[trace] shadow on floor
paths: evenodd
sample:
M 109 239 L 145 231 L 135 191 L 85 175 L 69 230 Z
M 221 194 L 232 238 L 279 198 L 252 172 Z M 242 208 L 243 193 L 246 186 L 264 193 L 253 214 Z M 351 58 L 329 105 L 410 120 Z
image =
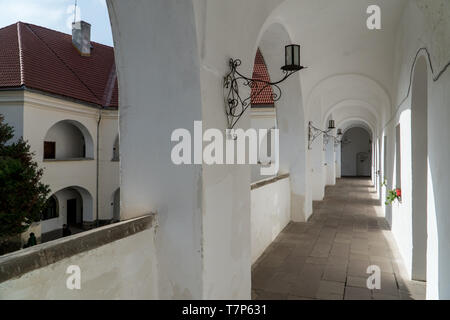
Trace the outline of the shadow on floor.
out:
M 333 300 L 376 300 L 425 299 L 425 283 L 409 280 L 388 224 L 382 215 L 380 203 L 369 178 L 338 179 L 336 186 L 326 187 L 325 200 L 313 203 L 314 212 L 309 221 L 305 223 L 290 223 L 267 249 L 254 265 L 252 269 L 252 298 L 258 300 L 283 300 L 287 299 L 302 300 L 316 299 Z M 374 265 L 381 269 L 381 288 L 372 290 L 367 288 L 367 268 Z

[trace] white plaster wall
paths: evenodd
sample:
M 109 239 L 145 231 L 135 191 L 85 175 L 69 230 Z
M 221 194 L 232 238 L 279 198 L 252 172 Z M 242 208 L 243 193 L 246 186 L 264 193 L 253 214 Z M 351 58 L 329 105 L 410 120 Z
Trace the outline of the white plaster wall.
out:
M 275 109 L 259 108 L 252 108 L 251 113 L 251 128 L 260 129 L 265 129 L 269 130 L 277 127 L 276 118 L 276 113 Z M 267 176 L 261 176 L 261 165 L 251 165 L 251 183 L 266 179 L 269 177 Z M 269 152 L 267 154 L 260 149 L 259 152 L 259 160 L 263 163 L 267 163 L 270 161 L 275 161 L 274 152 L 275 149 L 273 145 L 272 150 L 272 154 L 269 154 L 269 158 L 267 155 Z M 268 145 L 267 136 L 266 136 L 261 140 L 260 144 L 263 145 L 263 144 Z
M 273 183 L 269 184 L 251 191 L 251 249 L 252 263 L 255 263 L 265 250 L 276 238 L 279 234 L 287 225 L 291 220 L 291 215 L 290 182 L 290 178 L 286 178 Z
M 171 161 L 171 135 L 173 130 L 180 128 L 193 129 L 194 121 L 202 119 L 201 106 L 200 67 L 196 34 L 196 25 L 192 1 L 157 0 L 153 1 L 136 0 L 131 1 L 107 1 L 113 31 L 115 46 L 115 55 L 119 81 L 120 99 L 121 181 L 121 218 L 125 220 L 143 215 L 149 212 L 158 212 L 160 223 L 156 237 L 156 250 L 154 258 L 158 260 L 160 272 L 155 284 L 159 289 L 160 298 L 188 299 L 202 297 L 202 259 L 204 248 L 202 244 L 202 228 L 203 194 L 202 167 L 194 165 L 176 167 Z M 142 249 L 151 253 L 151 247 Z
M 203 168 L 204 209 L 203 213 L 204 247 L 204 297 L 212 299 L 216 298 L 249 299 L 251 286 L 250 209 L 250 168 L 246 166 L 212 166 Z M 219 0 L 194 1 L 196 10 L 201 68 L 203 124 L 208 123 L 206 127 L 225 128 L 225 118 L 223 110 L 223 76 L 229 71 L 227 62 L 230 57 L 242 59 L 241 73 L 252 75 L 254 58 L 263 32 L 261 29 L 270 12 L 282 1 L 274 0 L 223 1 Z M 249 114 L 246 114 L 239 122 L 239 127 L 246 128 L 250 127 Z
M 321 158 L 322 164 L 322 176 L 321 174 L 322 179 L 322 183 L 324 187 L 327 185 L 328 177 L 327 159 L 327 145 L 324 139 L 324 142 L 322 152 L 322 160 Z
M 114 144 L 118 135 L 119 126 L 118 115 L 118 111 L 103 111 L 100 126 L 99 157 L 99 220 L 109 220 L 113 218 L 114 208 L 113 200 L 115 191 L 119 188 L 120 180 L 120 161 L 113 161 L 113 154 Z
M 421 57 L 416 64 L 413 81 L 411 96 L 411 139 L 413 142 L 411 145 L 411 156 L 412 192 L 411 197 L 412 219 L 412 244 L 413 248 L 412 261 L 412 279 L 426 281 L 426 259 L 427 237 L 427 184 L 423 182 L 427 181 L 428 155 L 427 141 L 429 136 L 423 132 L 428 132 L 427 120 L 428 106 L 428 83 L 427 62 L 425 58 Z
M 341 159 L 341 144 L 338 144 L 336 147 L 336 178 L 341 178 L 341 164 L 342 166 Z
M 41 222 L 41 232 L 44 233 L 50 232 L 58 229 L 62 229 L 62 226 L 67 223 L 67 200 L 72 199 L 77 199 L 77 223 L 83 223 L 81 205 L 84 210 L 88 210 L 88 204 L 83 202 L 81 195 L 74 189 L 65 189 L 55 193 L 54 195 L 57 199 L 59 211 L 59 216 L 53 219 L 47 220 Z
M 450 129 L 447 124 L 450 114 L 449 102 L 450 98 L 450 77 L 448 69 L 438 81 L 434 83 L 429 67 L 428 93 L 428 163 L 429 167 L 428 180 L 428 236 L 427 259 L 427 299 L 450 299 L 450 277 L 447 272 L 450 268 L 449 232 L 450 224 L 448 217 L 450 178 L 447 164 L 450 160 L 450 149 L 443 147 L 442 141 L 447 141 L 450 137 Z M 410 116 L 409 111 L 411 104 L 410 96 L 403 101 L 408 91 L 411 67 L 418 49 L 422 47 L 427 47 L 430 54 L 435 74 L 441 71 L 450 60 L 450 2 L 443 0 L 432 1 L 422 0 L 408 2 L 397 33 L 396 54 L 396 60 L 394 74 L 396 91 L 395 102 L 399 106 L 396 116 L 386 129 L 390 141 L 388 150 L 391 155 L 394 151 L 392 140 L 394 136 L 394 127 L 400 122 L 402 129 L 402 139 L 408 140 L 411 131 L 404 132 L 404 128 L 410 128 Z M 392 226 L 394 234 L 399 244 L 400 250 L 411 272 L 411 225 L 410 208 L 411 186 L 406 178 L 402 173 L 402 186 L 405 200 L 403 211 L 392 208 Z M 402 159 L 402 166 L 406 171 L 411 170 L 411 157 L 410 150 L 403 150 Z M 390 155 L 388 160 L 390 165 L 389 176 L 392 186 L 392 179 L 395 175 L 392 168 L 395 159 Z M 410 214 L 405 216 L 401 213 Z
M 307 166 L 309 175 L 310 187 L 312 190 L 312 200 L 317 201 L 323 200 L 324 196 L 324 188 L 325 188 L 323 171 L 324 171 L 323 143 L 323 136 L 321 135 L 315 139 L 307 153 L 308 158 L 308 162 Z M 321 117 L 322 117 L 321 113 L 316 111 L 310 111 L 308 118 L 315 127 L 319 126 L 322 121 Z
M 62 260 L 49 266 L 30 272 L 16 279 L 12 279 L 0 284 L 0 299 L 24 300 L 78 300 L 119 299 L 123 300 L 134 299 L 158 299 L 157 278 L 157 262 L 155 258 L 155 247 L 154 243 L 155 227 L 131 236 L 83 253 Z M 66 286 L 66 282 L 69 276 L 66 272 L 67 268 L 72 265 L 79 266 L 81 271 L 81 290 L 69 290 Z
M 326 174 L 325 172 L 326 181 L 326 185 L 335 185 L 336 183 L 336 166 L 335 162 L 336 162 L 335 148 L 334 139 L 330 138 L 326 144 L 325 147 L 326 148 L 325 155 L 325 166 Z M 329 134 L 335 135 L 334 130 Z
M 4 121 L 14 128 L 14 136 L 13 141 L 17 141 L 23 134 L 24 111 L 23 104 L 17 99 L 18 95 L 20 97 L 24 96 L 19 92 L 9 92 L 3 91 L 0 95 L 0 112 L 4 117 Z
M 397 121 L 400 123 L 401 137 L 401 177 L 402 199 L 401 203 L 396 202 L 390 206 L 392 217 L 392 231 L 397 242 L 405 264 L 410 273 L 412 260 L 412 227 L 411 192 L 411 177 L 410 156 L 411 132 L 411 125 L 410 110 L 404 110 Z M 395 147 L 395 127 L 389 131 L 389 136 L 393 138 L 392 144 L 393 148 L 390 152 L 388 161 L 391 165 L 391 169 L 389 177 L 388 188 L 393 189 L 400 187 L 396 179 L 397 173 Z

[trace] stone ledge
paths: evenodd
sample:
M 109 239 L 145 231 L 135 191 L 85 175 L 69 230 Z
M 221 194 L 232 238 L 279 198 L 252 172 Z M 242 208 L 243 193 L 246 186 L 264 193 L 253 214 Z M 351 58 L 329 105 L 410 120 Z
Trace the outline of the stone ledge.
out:
M 19 277 L 34 270 L 50 265 L 64 259 L 102 246 L 127 237 L 151 228 L 155 225 L 155 214 L 152 214 L 102 227 L 38 245 L 22 250 L 11 253 L 0 257 L 0 283 Z
M 56 163 L 73 162 L 84 162 L 96 160 L 93 158 L 69 158 L 67 159 L 43 159 L 42 162 L 47 163 Z
M 276 182 L 284 179 L 289 178 L 290 175 L 288 174 L 284 174 L 280 175 L 270 179 L 260 181 L 252 184 L 251 186 L 251 190 L 257 189 L 267 185 L 270 184 L 272 184 Z

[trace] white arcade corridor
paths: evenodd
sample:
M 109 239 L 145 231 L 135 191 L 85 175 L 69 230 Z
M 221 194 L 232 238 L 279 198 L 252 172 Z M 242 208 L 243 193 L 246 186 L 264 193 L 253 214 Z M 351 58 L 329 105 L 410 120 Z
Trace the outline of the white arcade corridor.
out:
M 30 248 L 28 252 L 0 257 L 0 297 L 6 292 L 11 298 L 124 299 L 322 299 L 450 299 L 450 140 L 450 0 L 106 0 L 112 28 L 119 90 L 120 190 L 120 208 L 113 209 L 120 223 L 56 242 Z M 265 181 L 253 174 L 251 165 L 206 164 L 199 159 L 213 140 L 201 141 L 203 133 L 212 128 L 224 135 L 229 126 L 229 101 L 225 89 L 231 60 L 240 61 L 239 72 L 252 76 L 258 49 L 263 56 L 271 82 L 283 78 L 282 67 L 297 66 L 297 72 L 280 85 L 281 94 L 271 108 L 248 108 L 235 127 L 243 130 L 277 128 L 279 132 L 279 169 L 275 176 Z M 185 152 L 190 163 L 175 164 L 171 159 L 174 146 L 181 142 L 171 138 L 177 129 L 187 130 L 193 139 L 192 154 Z M 86 281 L 81 292 L 65 290 L 66 267 L 75 263 L 83 270 Z M 381 290 L 364 289 L 367 266 L 378 265 L 382 273 Z M 380 7 L 381 28 L 369 28 L 373 5 Z M 298 48 L 297 65 L 286 63 L 285 47 Z M 245 83 L 239 87 L 243 99 L 251 94 L 251 85 Z M 361 149 L 352 149 L 362 135 Z M 314 128 L 324 134 L 313 136 Z

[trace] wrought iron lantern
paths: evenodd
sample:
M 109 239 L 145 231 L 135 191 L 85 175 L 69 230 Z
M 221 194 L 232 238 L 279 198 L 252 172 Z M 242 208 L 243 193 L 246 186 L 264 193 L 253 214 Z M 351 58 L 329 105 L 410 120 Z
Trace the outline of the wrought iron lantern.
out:
M 329 124 L 328 129 L 330 131 L 335 129 L 336 128 L 335 125 L 335 121 L 333 120 L 329 120 Z
M 300 64 L 300 45 L 290 44 L 292 45 L 287 45 L 285 48 L 285 66 L 282 67 L 282 70 L 287 71 L 298 71 L 302 69 L 302 67 Z
M 342 129 L 338 129 L 337 131 L 337 135 L 338 136 L 334 137 L 335 146 L 337 146 L 342 143 L 343 135 Z
M 283 77 L 279 80 L 274 82 L 265 81 L 260 79 L 254 79 L 243 75 L 238 70 L 242 62 L 238 59 L 230 59 L 229 62 L 230 71 L 224 78 L 224 90 L 225 106 L 228 124 L 228 129 L 233 129 L 246 110 L 251 106 L 251 101 L 258 97 L 268 86 L 272 87 L 273 91 L 272 97 L 275 103 L 281 99 L 282 92 L 279 85 L 291 76 L 304 68 L 301 64 L 300 57 L 300 46 L 298 45 L 292 44 L 285 47 L 285 65 L 281 69 L 283 73 Z M 249 97 L 241 97 L 240 92 L 241 86 L 248 87 L 251 93 Z

